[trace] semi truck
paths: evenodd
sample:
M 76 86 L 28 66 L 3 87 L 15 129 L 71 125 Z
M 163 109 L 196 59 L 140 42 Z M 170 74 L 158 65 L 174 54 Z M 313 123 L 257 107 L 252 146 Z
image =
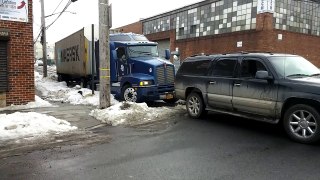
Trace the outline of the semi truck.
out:
M 118 33 L 116 34 L 110 34 L 109 38 L 110 50 L 110 85 L 111 93 L 118 99 L 133 102 L 145 102 L 159 100 L 164 100 L 165 102 L 172 103 L 176 101 L 174 87 L 175 70 L 174 65 L 167 59 L 170 59 L 170 53 L 166 53 L 166 60 L 159 57 L 157 43 L 149 41 L 144 35 L 131 33 Z M 58 81 L 64 81 L 68 82 L 73 81 L 80 82 L 85 88 L 89 83 L 99 84 L 99 40 L 91 40 L 85 36 L 84 28 L 73 34 L 55 43 L 55 53 Z M 91 49 L 91 43 L 95 43 L 95 48 Z M 91 56 L 94 51 L 95 56 Z

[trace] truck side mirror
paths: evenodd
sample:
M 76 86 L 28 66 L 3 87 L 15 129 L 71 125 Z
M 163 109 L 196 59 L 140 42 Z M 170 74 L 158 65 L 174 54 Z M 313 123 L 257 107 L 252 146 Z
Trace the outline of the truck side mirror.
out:
M 171 50 L 167 49 L 165 51 L 165 58 L 166 60 L 170 60 L 170 51 Z
M 111 53 L 111 54 L 114 59 L 118 59 L 117 52 L 116 50 L 112 50 Z

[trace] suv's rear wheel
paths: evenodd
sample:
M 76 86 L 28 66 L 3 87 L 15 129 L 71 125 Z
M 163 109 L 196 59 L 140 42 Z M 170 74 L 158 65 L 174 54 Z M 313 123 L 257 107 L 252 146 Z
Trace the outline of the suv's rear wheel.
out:
M 189 94 L 186 101 L 186 106 L 188 113 L 191 118 L 197 118 L 201 117 L 204 113 L 205 109 L 205 106 L 203 100 L 198 93 L 193 92 Z
M 285 112 L 284 119 L 283 124 L 284 122 L 284 128 L 290 138 L 298 142 L 303 143 L 313 143 L 319 141 L 320 137 L 320 116 L 318 111 L 312 107 L 308 105 L 300 104 L 291 107 Z

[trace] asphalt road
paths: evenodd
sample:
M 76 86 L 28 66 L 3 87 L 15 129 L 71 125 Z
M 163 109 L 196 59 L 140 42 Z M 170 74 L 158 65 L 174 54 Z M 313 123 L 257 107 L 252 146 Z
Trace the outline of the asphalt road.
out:
M 0 179 L 102 179 L 123 180 L 127 179 L 146 180 L 184 179 L 182 180 L 236 179 L 320 179 L 320 146 L 298 144 L 289 140 L 278 126 L 223 115 L 209 114 L 206 119 L 196 120 L 183 116 L 177 119 L 171 119 L 166 122 L 166 126 L 158 126 L 126 128 L 120 127 L 104 127 L 94 130 L 99 135 L 111 135 L 111 140 L 99 144 L 66 146 L 33 152 L 22 156 L 15 156 L 0 160 Z

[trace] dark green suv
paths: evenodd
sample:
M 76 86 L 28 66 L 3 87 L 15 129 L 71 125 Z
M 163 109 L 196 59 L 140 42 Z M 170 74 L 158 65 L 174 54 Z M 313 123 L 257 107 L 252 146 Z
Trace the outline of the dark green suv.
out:
M 257 53 L 244 53 L 193 56 L 186 59 L 182 64 L 176 75 L 175 84 L 175 89 L 177 97 L 186 101 L 186 105 L 189 116 L 193 118 L 198 118 L 205 114 L 206 111 L 211 111 L 249 118 L 270 123 L 282 123 L 289 137 L 296 141 L 303 143 L 313 143 L 320 140 L 320 70 L 307 60 L 300 56 L 287 54 Z

